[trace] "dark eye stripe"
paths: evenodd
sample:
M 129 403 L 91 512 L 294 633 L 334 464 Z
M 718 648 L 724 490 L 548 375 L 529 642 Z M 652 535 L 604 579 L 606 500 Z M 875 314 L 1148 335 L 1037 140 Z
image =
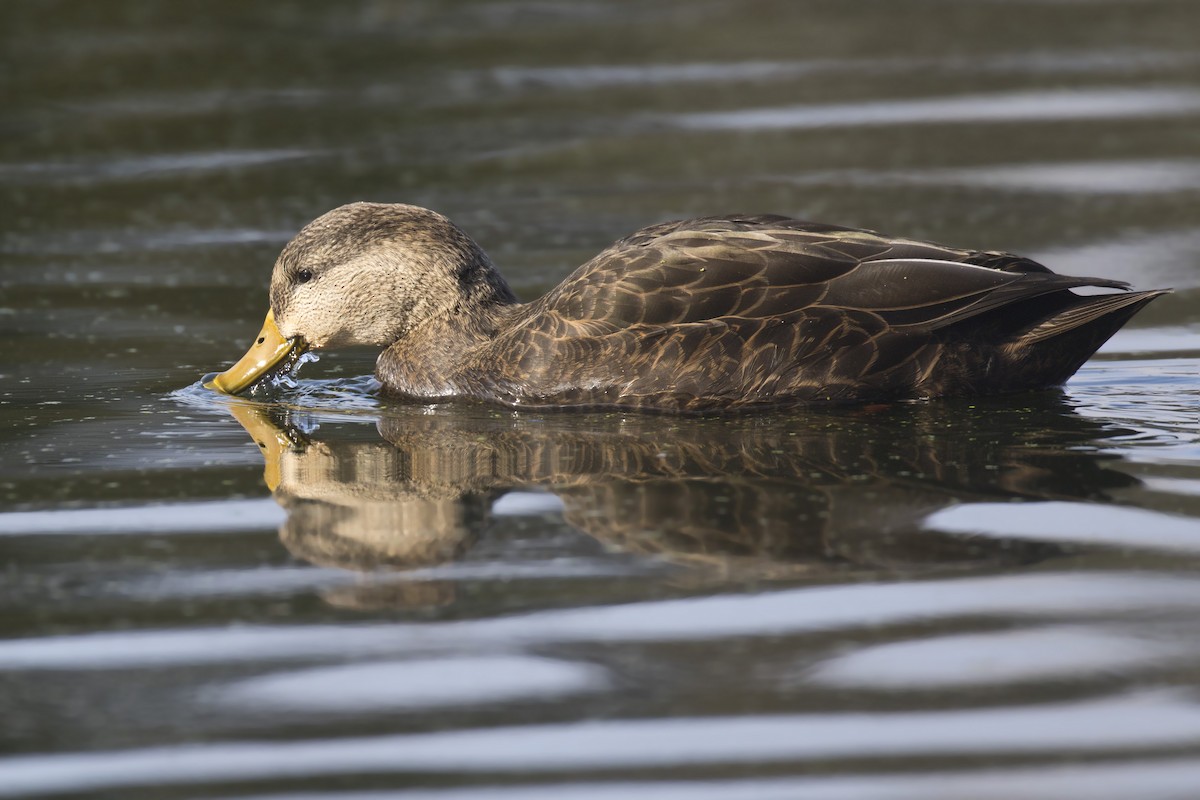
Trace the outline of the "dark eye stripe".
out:
M 312 271 L 307 269 L 303 269 L 296 272 L 295 278 L 297 283 L 306 283 L 313 279 L 314 275 Z

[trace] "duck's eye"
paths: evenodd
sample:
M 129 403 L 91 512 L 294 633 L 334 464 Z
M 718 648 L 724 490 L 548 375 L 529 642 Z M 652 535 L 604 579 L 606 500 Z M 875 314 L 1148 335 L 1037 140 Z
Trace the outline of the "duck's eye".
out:
M 296 272 L 295 277 L 296 282 L 301 284 L 306 283 L 312 280 L 315 274 L 309 269 L 302 269 Z

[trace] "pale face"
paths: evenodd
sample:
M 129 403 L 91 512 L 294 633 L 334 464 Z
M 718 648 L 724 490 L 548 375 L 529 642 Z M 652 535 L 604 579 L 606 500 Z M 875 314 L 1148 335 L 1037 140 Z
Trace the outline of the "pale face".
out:
M 387 346 L 427 320 L 449 313 L 461 296 L 460 275 L 465 264 L 483 255 L 473 243 L 443 216 L 407 205 L 356 204 L 335 209 L 306 226 L 284 249 L 274 267 L 271 283 L 271 304 L 279 330 L 285 338 L 300 337 L 309 347 Z
M 319 348 L 364 345 L 383 347 L 401 337 L 407 330 L 414 301 L 412 297 L 413 272 L 403 264 L 391 264 L 392 260 L 365 254 L 350 261 L 331 265 L 302 263 L 300 271 L 283 269 L 278 264 L 272 279 L 272 307 L 276 312 L 276 323 L 285 338 L 300 336 L 310 347 Z

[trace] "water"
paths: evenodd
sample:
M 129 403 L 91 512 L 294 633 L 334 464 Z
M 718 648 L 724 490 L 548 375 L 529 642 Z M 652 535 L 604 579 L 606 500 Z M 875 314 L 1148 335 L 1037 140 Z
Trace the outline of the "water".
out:
M 411 3 L 150 4 L 118 2 L 0 5 L 5 111 L 0 123 L 4 226 L 0 234 L 0 553 L 0 796 L 163 798 L 653 798 L 1195 798 L 1200 778 L 1200 154 L 1200 7 L 1185 0 L 1087 2 Z M 264 400 L 216 398 L 197 381 L 240 355 L 266 310 L 265 282 L 277 250 L 302 223 L 337 204 L 359 199 L 421 203 L 451 215 L 489 251 L 522 297 L 535 297 L 611 240 L 656 220 L 733 211 L 771 211 L 1035 256 L 1064 271 L 1177 289 L 1142 313 L 1059 393 L 700 420 L 613 414 L 514 413 L 478 405 L 407 407 L 379 399 L 366 353 L 328 355 Z

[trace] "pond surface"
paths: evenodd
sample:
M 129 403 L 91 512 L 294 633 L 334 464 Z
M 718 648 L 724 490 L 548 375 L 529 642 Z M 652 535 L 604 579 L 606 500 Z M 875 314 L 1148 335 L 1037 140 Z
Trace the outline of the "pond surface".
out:
M 0 753 L 0 797 L 464 799 L 499 798 L 1195 798 L 1200 781 L 1200 46 L 1200 5 L 1189 0 L 821 2 L 416 2 L 155 4 L 119 1 L 0 4 L 5 110 L 0 122 L 0 332 Z M 990 399 L 718 418 L 516 413 L 475 405 L 401 406 L 376 397 L 368 354 L 325 356 L 270 402 L 223 399 L 198 387 L 197 379 L 240 356 L 266 310 L 266 281 L 277 250 L 309 218 L 358 199 L 419 203 L 447 213 L 481 242 L 524 298 L 536 297 L 613 239 L 658 220 L 727 212 L 775 212 L 1040 258 L 1057 270 L 1177 289 L 1142 312 L 1061 391 Z

